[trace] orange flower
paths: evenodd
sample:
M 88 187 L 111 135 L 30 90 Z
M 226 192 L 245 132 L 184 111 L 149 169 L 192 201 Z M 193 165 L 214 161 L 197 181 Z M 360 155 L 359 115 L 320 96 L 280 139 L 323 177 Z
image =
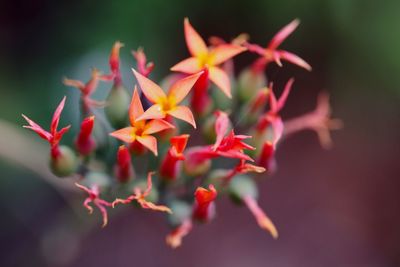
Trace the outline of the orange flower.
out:
M 291 63 L 310 71 L 313 69 L 308 63 L 298 56 L 292 53 L 285 50 L 280 50 L 278 49 L 281 43 L 297 28 L 300 22 L 297 18 L 290 23 L 281 29 L 272 39 L 266 48 L 260 46 L 255 44 L 246 44 L 247 48 L 252 52 L 259 54 L 262 57 L 254 63 L 259 68 L 263 69 L 271 62 L 275 61 L 278 66 L 282 67 L 281 59 Z
M 174 127 L 173 125 L 163 120 L 151 120 L 148 122 L 141 120 L 139 122 L 138 118 L 144 114 L 143 107 L 141 103 L 140 98 L 137 92 L 137 88 L 135 87 L 132 99 L 129 110 L 129 117 L 131 126 L 123 128 L 113 132 L 109 134 L 118 139 L 127 143 L 133 143 L 135 140 L 150 150 L 157 156 L 157 141 L 155 137 L 150 135 Z
M 144 76 L 133 69 L 132 69 L 143 93 L 149 101 L 155 104 L 149 108 L 141 115 L 136 119 L 139 121 L 149 119 L 160 119 L 164 118 L 168 115 L 185 121 L 191 124 L 195 128 L 197 127 L 192 112 L 188 107 L 179 105 L 187 95 L 202 73 L 200 72 L 177 81 L 170 88 L 168 94 L 167 94 L 156 84 Z
M 191 25 L 187 17 L 185 18 L 184 23 L 185 38 L 191 57 L 180 62 L 171 68 L 171 70 L 190 74 L 196 73 L 207 68 L 208 71 L 209 79 L 214 83 L 231 99 L 231 87 L 229 78 L 226 72 L 218 66 L 221 64 L 246 50 L 246 48 L 238 45 L 230 44 L 220 44 L 214 47 L 209 48 L 201 37 Z
M 135 200 L 139 203 L 142 208 L 165 212 L 172 214 L 172 212 L 170 208 L 166 206 L 162 205 L 157 205 L 151 202 L 146 200 L 146 197 L 151 193 L 152 187 L 152 179 L 151 179 L 154 172 L 150 172 L 148 173 L 147 182 L 147 186 L 146 190 L 142 191 L 139 187 L 134 188 L 134 192 L 132 195 L 125 199 L 116 199 L 112 204 L 113 208 L 117 204 L 128 204 L 134 200 Z

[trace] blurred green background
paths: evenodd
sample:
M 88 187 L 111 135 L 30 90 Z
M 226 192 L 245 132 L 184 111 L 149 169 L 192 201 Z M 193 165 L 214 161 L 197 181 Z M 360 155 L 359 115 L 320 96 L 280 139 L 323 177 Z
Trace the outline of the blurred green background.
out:
M 108 54 L 115 40 L 120 40 L 126 45 L 121 54 L 127 88 L 131 90 L 134 83 L 128 68 L 135 64 L 129 50 L 143 46 L 149 59 L 155 62 L 156 66 L 153 76 L 157 81 L 167 74 L 170 67 L 188 55 L 183 36 L 183 18 L 187 16 L 202 36 L 216 35 L 229 39 L 243 32 L 250 33 L 252 43 L 266 44 L 275 32 L 295 18 L 300 18 L 301 25 L 282 47 L 299 55 L 313 65 L 313 72 L 309 73 L 285 64 L 285 69 L 273 68 L 268 71 L 269 78 L 279 82 L 295 75 L 297 87 L 291 96 L 284 114 L 288 118 L 312 109 L 318 91 L 325 88 L 331 93 L 335 115 L 344 120 L 346 129 L 334 136 L 335 148 L 330 152 L 322 152 L 313 136 L 303 134 L 297 140 L 289 140 L 278 159 L 281 169 L 291 170 L 279 172 L 266 190 L 269 195 L 263 202 L 271 210 L 286 236 L 275 243 L 265 237 L 258 239 L 259 232 L 246 229 L 252 238 L 239 234 L 236 241 L 228 230 L 222 221 L 210 230 L 209 238 L 213 238 L 212 234 L 218 234 L 218 245 L 210 245 L 210 240 L 198 235 L 184 249 L 175 254 L 163 246 L 164 226 L 148 216 L 143 220 L 156 225 L 154 231 L 145 230 L 148 224 L 136 222 L 138 229 L 130 233 L 132 239 L 125 237 L 133 226 L 127 218 L 101 233 L 91 233 L 84 243 L 86 250 L 68 251 L 73 256 L 57 261 L 43 254 L 43 237 L 56 222 L 53 216 L 69 207 L 59 193 L 26 169 L 20 169 L 18 164 L 0 159 L 0 210 L 2 215 L 0 241 L 3 250 L 0 254 L 0 266 L 93 266 L 124 266 L 138 262 L 147 266 L 199 266 L 213 263 L 217 266 L 394 266 L 400 265 L 399 230 L 398 193 L 400 173 L 398 163 L 400 128 L 400 1 L 347 0 L 221 1 L 167 1 L 163 0 L 81 1 L 20 0 L 0 2 L 0 119 L 19 126 L 23 124 L 21 112 L 44 125 L 49 125 L 53 110 L 64 94 L 68 96 L 66 111 L 62 117 L 62 124 L 78 122 L 78 92 L 61 84 L 62 76 L 87 80 L 92 66 L 107 72 Z M 250 54 L 239 58 L 239 70 L 254 59 Z M 231 209 L 228 215 L 221 215 L 220 220 L 236 221 L 235 210 Z M 108 86 L 102 86 L 96 96 L 100 99 L 108 93 Z M 290 217 L 293 212 L 304 215 L 302 223 L 296 221 L 299 217 Z M 68 231 L 59 239 L 68 242 L 70 235 Z M 325 221 L 318 221 L 323 212 L 329 213 Z M 131 248 L 138 258 L 129 261 Z M 6 149 L 5 143 L 18 140 L 3 140 L 1 150 Z M 51 255 L 62 258 L 57 250 Z M 340 227 L 333 222 L 343 222 Z M 119 247 L 118 252 L 108 252 Z M 257 227 L 249 221 L 249 227 Z M 201 244 L 209 246 L 206 250 Z

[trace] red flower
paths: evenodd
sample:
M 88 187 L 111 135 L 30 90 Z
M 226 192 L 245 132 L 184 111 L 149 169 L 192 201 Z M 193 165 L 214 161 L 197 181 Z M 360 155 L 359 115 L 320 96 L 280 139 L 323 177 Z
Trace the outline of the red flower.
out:
M 276 163 L 274 157 L 275 152 L 275 148 L 273 144 L 272 143 L 267 141 L 267 142 L 264 143 L 262 148 L 261 153 L 258 159 L 258 163 L 259 165 L 264 167 L 270 172 L 274 172 L 276 168 Z
M 140 48 L 136 51 L 132 51 L 132 53 L 137 62 L 137 66 L 138 72 L 142 75 L 146 77 L 148 77 L 154 68 L 154 63 L 152 62 L 147 62 L 147 59 L 145 54 L 142 48 Z
M 192 218 L 201 221 L 206 222 L 212 219 L 215 215 L 215 205 L 214 200 L 215 200 L 217 196 L 217 192 L 213 184 L 209 185 L 209 189 L 206 189 L 202 187 L 198 187 L 195 192 L 195 205 L 194 203 Z
M 331 147 L 333 143 L 330 134 L 330 130 L 335 130 L 343 128 L 343 122 L 338 119 L 331 119 L 331 108 L 329 102 L 329 95 L 326 93 L 321 93 L 318 97 L 317 106 L 314 111 L 296 118 L 290 120 L 284 123 L 285 127 L 284 131 L 284 135 L 286 136 L 298 131 L 309 129 L 313 130 L 317 133 L 320 143 L 322 147 L 327 149 Z
M 134 171 L 133 166 L 131 160 L 131 156 L 129 150 L 123 145 L 119 147 L 117 154 L 117 162 L 115 171 L 116 173 L 117 180 L 122 183 L 124 183 L 133 178 L 134 174 Z
M 97 186 L 92 186 L 90 189 L 78 183 L 75 183 L 76 186 L 87 193 L 89 195 L 85 200 L 83 204 L 83 206 L 87 209 L 91 215 L 93 211 L 93 208 L 88 203 L 92 203 L 98 208 L 102 215 L 103 219 L 103 223 L 102 227 L 106 226 L 108 222 L 108 216 L 106 208 L 112 206 L 112 203 L 106 201 L 100 198 L 100 194 L 99 187 Z
M 81 155 L 86 156 L 93 152 L 93 149 L 94 151 L 96 145 L 94 140 L 91 135 L 93 130 L 94 124 L 94 116 L 91 116 L 86 118 L 82 121 L 80 131 L 76 140 L 75 139 L 75 144 L 76 148 Z
M 312 69 L 310 65 L 302 59 L 296 55 L 290 52 L 283 50 L 279 50 L 278 48 L 283 41 L 296 29 L 299 24 L 299 20 L 294 20 L 279 31 L 272 39 L 266 48 L 260 46 L 255 44 L 246 44 L 246 46 L 250 51 L 258 54 L 262 57 L 255 62 L 254 64 L 257 69 L 263 69 L 271 62 L 275 62 L 280 66 L 282 66 L 281 60 L 284 60 L 301 67 L 309 71 Z
M 147 182 L 147 186 L 146 190 L 142 191 L 139 187 L 134 188 L 134 192 L 132 195 L 125 199 L 116 199 L 112 204 L 113 208 L 117 204 L 128 204 L 134 200 L 138 202 L 143 209 L 149 209 L 163 212 L 172 213 L 171 209 L 166 206 L 162 205 L 157 205 L 151 202 L 146 200 L 146 198 L 150 193 L 152 189 L 152 180 L 151 178 L 154 173 L 155 172 L 150 172 L 148 173 Z
M 160 173 L 161 177 L 167 180 L 175 180 L 179 171 L 180 166 L 178 165 L 179 161 L 184 161 L 185 157 L 183 153 L 188 141 L 189 135 L 186 134 L 178 136 L 172 137 L 170 140 L 171 146 L 168 151 L 164 159 L 161 164 Z
M 110 81 L 115 76 L 113 75 L 104 75 L 98 70 L 94 68 L 91 74 L 91 78 L 86 84 L 78 80 L 74 80 L 66 78 L 65 77 L 63 81 L 64 85 L 74 87 L 80 90 L 83 103 L 83 105 L 85 112 L 88 112 L 92 106 L 99 107 L 104 106 L 104 103 L 91 99 L 91 96 L 97 88 L 99 81 Z
M 275 146 L 280 139 L 283 133 L 284 128 L 282 120 L 279 114 L 280 110 L 284 107 L 287 98 L 291 90 L 294 80 L 292 77 L 286 84 L 283 92 L 278 101 L 273 91 L 272 85 L 270 86 L 269 103 L 270 107 L 269 111 L 262 116 L 259 121 L 257 125 L 257 132 L 263 132 L 267 127 L 271 126 L 273 131 L 273 137 L 272 144 Z
M 31 120 L 26 116 L 22 114 L 23 118 L 28 122 L 29 126 L 22 126 L 25 128 L 30 129 L 37 133 L 40 137 L 48 141 L 51 147 L 51 154 L 52 158 L 56 158 L 60 155 L 59 144 L 62 137 L 69 129 L 70 125 L 67 126 L 58 131 L 57 129 L 59 122 L 61 113 L 64 107 L 66 97 L 64 97 L 56 109 L 53 115 L 50 128 L 50 132 L 46 131 L 37 124 Z

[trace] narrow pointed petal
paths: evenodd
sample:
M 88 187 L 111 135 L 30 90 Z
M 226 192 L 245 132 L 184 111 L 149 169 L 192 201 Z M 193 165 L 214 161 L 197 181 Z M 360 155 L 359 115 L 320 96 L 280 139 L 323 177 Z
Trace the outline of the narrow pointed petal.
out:
M 243 199 L 246 205 L 254 216 L 256 218 L 257 222 L 261 228 L 267 230 L 271 234 L 274 239 L 278 239 L 278 232 L 274 224 L 273 223 L 265 213 L 258 205 L 255 199 L 254 199 L 250 196 L 245 196 Z
M 82 82 L 78 80 L 71 80 L 73 79 L 64 78 L 63 80 L 63 84 L 67 86 L 74 87 L 80 90 L 81 91 L 83 91 L 85 87 L 85 84 Z
M 120 140 L 127 143 L 131 143 L 135 140 L 135 136 L 133 132 L 134 128 L 132 127 L 127 127 L 110 133 L 111 136 Z
M 213 54 L 214 58 L 213 64 L 218 65 L 226 61 L 243 52 L 247 50 L 247 48 L 241 46 L 229 44 L 222 44 L 213 49 L 211 53 Z
M 231 93 L 231 87 L 229 77 L 226 73 L 226 72 L 221 69 L 217 67 L 211 67 L 209 70 L 209 76 L 210 80 L 216 84 L 228 98 L 232 98 Z
M 184 106 L 178 106 L 173 109 L 168 111 L 168 114 L 174 117 L 182 120 L 187 122 L 193 126 L 195 129 L 196 127 L 196 123 L 192 112 L 188 107 Z
M 188 18 L 185 18 L 184 23 L 184 29 L 186 42 L 189 51 L 192 56 L 206 55 L 208 53 L 208 49 L 207 46 L 202 38 L 191 25 Z
M 52 118 L 50 130 L 51 134 L 55 135 L 59 122 L 61 113 L 64 107 L 66 99 L 65 95 L 62 100 L 56 109 L 53 115 L 53 118 Z
M 281 50 L 277 52 L 279 52 L 281 59 L 282 59 L 294 64 L 307 70 L 311 72 L 312 68 L 308 63 L 298 56 L 290 52 L 282 50 Z
M 173 104 L 179 104 L 187 95 L 199 78 L 204 72 L 202 71 L 195 74 L 179 80 L 172 85 L 169 91 L 168 96 L 169 99 L 175 103 Z
M 40 137 L 48 141 L 49 143 L 53 136 L 50 133 L 46 131 L 33 121 L 28 118 L 28 117 L 23 114 L 22 113 L 23 118 L 28 122 L 29 126 L 22 126 L 25 128 L 30 129 L 37 133 Z
M 184 135 L 175 136 L 170 139 L 171 147 L 173 147 L 178 155 L 181 155 L 186 147 L 188 140 L 190 136 L 191 135 L 186 134 L 182 134 Z
M 287 98 L 290 93 L 292 86 L 294 82 L 294 78 L 291 78 L 286 84 L 283 92 L 278 101 L 276 105 L 276 112 L 279 112 L 284 106 L 286 102 Z
M 181 72 L 190 74 L 199 72 L 202 68 L 198 58 L 194 57 L 190 57 L 180 62 L 173 66 L 170 70 L 173 71 Z
M 137 91 L 137 87 L 135 86 L 131 102 L 129 109 L 129 117 L 131 125 L 135 125 L 135 121 L 144 113 L 144 110 L 141 102 L 140 97 Z
M 160 119 L 165 118 L 166 114 L 162 109 L 162 108 L 159 104 L 155 104 L 150 107 L 140 116 L 136 119 L 136 122 L 141 121 L 152 119 Z
M 220 111 L 218 111 L 217 116 L 216 123 L 215 121 L 215 126 L 216 140 L 214 145 L 213 146 L 213 150 L 215 151 L 220 145 L 222 141 L 228 130 L 230 123 L 230 121 L 227 113 Z
M 150 209 L 156 211 L 166 212 L 170 214 L 172 214 L 172 212 L 170 208 L 164 205 L 157 205 L 151 202 L 147 201 L 144 199 L 137 199 L 138 203 L 140 204 L 142 208 L 146 209 Z
M 146 124 L 145 129 L 143 132 L 144 135 L 148 135 L 162 131 L 168 129 L 172 129 L 176 127 L 164 120 L 157 119 L 153 119 L 155 120 L 152 120 Z
M 284 129 L 284 125 L 282 119 L 279 117 L 272 121 L 272 125 L 274 134 L 273 140 L 273 144 L 275 147 L 280 140 L 282 136 Z
M 156 156 L 158 155 L 157 148 L 157 142 L 156 138 L 150 135 L 146 135 L 142 136 L 136 136 L 136 140 L 144 146 L 154 153 L 155 157 Z
M 136 71 L 136 70 L 132 68 L 132 70 L 139 84 L 140 88 L 147 99 L 154 103 L 159 103 L 161 100 L 166 98 L 166 95 L 162 89 L 155 83 L 141 74 Z
M 281 29 L 272 39 L 268 46 L 269 49 L 273 50 L 277 48 L 293 31 L 297 28 L 300 22 L 297 18 L 290 23 Z

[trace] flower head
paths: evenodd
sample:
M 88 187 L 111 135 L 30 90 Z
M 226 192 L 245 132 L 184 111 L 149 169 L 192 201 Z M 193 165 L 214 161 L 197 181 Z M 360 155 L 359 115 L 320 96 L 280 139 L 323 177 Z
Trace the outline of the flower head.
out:
M 51 147 L 51 157 L 56 158 L 59 156 L 60 152 L 58 148 L 59 143 L 62 137 L 69 129 L 70 125 L 67 126 L 59 130 L 57 130 L 61 114 L 65 103 L 66 97 L 64 97 L 56 109 L 53 115 L 49 132 L 45 130 L 40 126 L 23 114 L 22 115 L 24 119 L 28 122 L 29 126 L 22 126 L 25 128 L 30 129 L 37 133 L 40 137 L 48 141 Z
M 142 75 L 146 77 L 148 77 L 154 68 L 154 63 L 152 62 L 147 62 L 147 59 L 143 49 L 141 48 L 140 48 L 136 50 L 138 51 L 132 51 L 132 54 L 134 58 L 135 58 L 137 62 L 137 66 L 138 72 Z
M 136 119 L 139 121 L 149 119 L 160 119 L 164 118 L 168 115 L 185 121 L 191 124 L 195 129 L 196 127 L 195 121 L 191 111 L 188 107 L 179 105 L 187 95 L 202 73 L 202 72 L 192 75 L 177 81 L 170 88 L 167 94 L 156 84 L 149 79 L 132 69 L 143 93 L 149 101 L 154 104 Z
M 171 68 L 171 70 L 190 74 L 196 73 L 204 69 L 208 69 L 209 79 L 219 87 L 225 95 L 231 98 L 231 87 L 229 78 L 225 71 L 218 66 L 223 63 L 246 50 L 244 47 L 232 44 L 220 44 L 214 47 L 207 47 L 205 42 L 192 26 L 187 18 L 184 21 L 184 28 L 186 43 L 188 47 L 191 57 L 180 62 Z
M 88 197 L 84 200 L 83 205 L 89 212 L 89 214 L 93 214 L 93 208 L 88 203 L 92 203 L 98 208 L 102 215 L 103 219 L 103 223 L 102 227 L 106 226 L 108 222 L 108 216 L 106 208 L 112 206 L 112 203 L 106 201 L 100 198 L 100 192 L 99 188 L 96 184 L 90 188 L 89 188 L 78 183 L 75 183 L 76 186 L 88 194 Z
M 290 52 L 283 50 L 278 49 L 281 43 L 297 28 L 300 22 L 297 18 L 290 23 L 281 29 L 272 39 L 266 48 L 253 44 L 248 44 L 246 45 L 249 50 L 258 54 L 262 57 L 254 63 L 259 67 L 263 68 L 271 62 L 276 62 L 277 66 L 282 66 L 282 60 L 284 60 L 301 67 L 309 71 L 312 69 L 310 65 L 302 59 L 296 55 Z
M 148 173 L 147 182 L 147 187 L 143 192 L 139 187 L 135 187 L 132 195 L 125 199 L 116 199 L 112 204 L 113 208 L 117 204 L 128 204 L 133 201 L 135 200 L 143 209 L 149 209 L 157 211 L 166 212 L 171 214 L 172 212 L 170 208 L 166 206 L 162 205 L 157 205 L 145 199 L 151 193 L 152 187 L 152 176 L 155 172 L 150 172 Z
M 150 150 L 157 156 L 157 140 L 152 134 L 174 127 L 173 125 L 163 120 L 157 119 L 148 121 L 144 120 L 138 120 L 138 118 L 144 114 L 143 106 L 142 105 L 136 88 L 135 86 L 132 99 L 129 110 L 129 117 L 131 126 L 123 128 L 114 132 L 110 133 L 110 135 L 124 142 L 129 143 L 138 142 Z
M 133 178 L 134 174 L 133 166 L 131 160 L 131 156 L 128 148 L 127 148 L 123 145 L 119 147 L 117 154 L 117 162 L 115 170 L 116 176 L 118 181 L 124 183 L 122 182 L 126 182 L 132 178 Z

